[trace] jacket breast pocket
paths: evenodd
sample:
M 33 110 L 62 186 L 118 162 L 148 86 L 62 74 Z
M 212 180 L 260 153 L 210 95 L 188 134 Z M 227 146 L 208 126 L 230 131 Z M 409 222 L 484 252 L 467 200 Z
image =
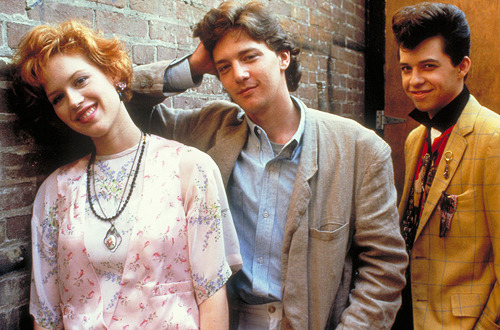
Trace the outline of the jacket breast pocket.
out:
M 480 236 L 488 235 L 487 232 L 479 233 L 478 230 L 487 229 L 487 227 L 480 223 L 484 219 L 482 216 L 478 218 L 475 214 L 483 214 L 484 210 L 483 202 L 480 198 L 476 198 L 475 191 L 473 190 L 468 190 L 456 196 L 456 210 L 451 219 L 449 230 L 446 234 L 446 237 L 469 237 L 473 238 L 479 235 Z M 444 216 L 441 213 L 441 218 Z
M 324 241 L 330 241 L 344 234 L 344 229 L 347 227 L 348 223 L 343 223 L 329 222 L 324 224 L 318 228 L 310 228 L 309 233 L 310 237 L 314 239 L 318 239 Z
M 309 262 L 311 271 L 309 275 L 312 294 L 316 298 L 315 306 L 331 306 L 341 281 L 343 272 L 345 266 L 345 261 L 348 248 L 349 234 L 349 223 L 328 222 L 318 228 L 309 228 Z
M 318 228 L 309 228 L 309 249 L 310 259 L 313 264 L 313 269 L 318 269 L 320 273 L 324 271 L 324 276 L 327 276 L 337 269 L 338 265 L 342 265 L 347 251 L 347 247 L 349 232 L 349 223 L 342 224 L 334 222 L 327 222 L 327 223 Z

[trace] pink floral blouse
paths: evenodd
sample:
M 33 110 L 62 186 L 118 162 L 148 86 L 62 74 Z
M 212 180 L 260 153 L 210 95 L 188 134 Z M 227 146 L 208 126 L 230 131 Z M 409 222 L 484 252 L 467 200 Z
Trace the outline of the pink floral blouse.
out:
M 128 247 L 115 308 L 110 322 L 105 321 L 103 314 L 104 309 L 99 278 L 86 250 L 83 231 L 86 212 L 86 169 L 88 157 L 82 158 L 74 163 L 60 168 L 48 177 L 38 191 L 33 210 L 32 231 L 33 262 L 30 311 L 38 324 L 46 328 L 123 329 L 199 329 L 198 306 L 225 284 L 231 273 L 231 267 L 236 270 L 241 264 L 239 248 L 218 168 L 209 156 L 193 148 L 154 136 L 150 136 L 142 166 L 145 166 L 142 192 L 135 197 L 140 198 L 137 215 L 138 220 L 133 226 Z

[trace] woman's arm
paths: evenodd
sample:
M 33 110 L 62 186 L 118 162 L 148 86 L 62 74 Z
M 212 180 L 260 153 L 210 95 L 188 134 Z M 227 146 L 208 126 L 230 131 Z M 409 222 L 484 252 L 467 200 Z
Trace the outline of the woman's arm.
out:
M 226 286 L 224 285 L 216 292 L 202 303 L 199 305 L 200 321 L 200 330 L 218 329 L 217 330 L 229 328 L 229 314 L 227 298 L 226 293 Z
M 48 330 L 50 329 L 44 328 L 42 327 L 35 322 L 34 326 L 34 330 Z

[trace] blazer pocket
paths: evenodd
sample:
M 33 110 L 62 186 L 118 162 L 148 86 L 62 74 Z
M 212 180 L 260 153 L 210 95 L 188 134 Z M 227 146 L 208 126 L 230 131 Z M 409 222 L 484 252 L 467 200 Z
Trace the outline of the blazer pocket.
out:
M 452 313 L 455 317 L 479 317 L 483 308 L 485 303 L 484 299 L 481 299 L 481 294 L 463 294 L 465 293 L 451 295 L 451 299 Z
M 341 223 L 329 222 L 324 224 L 318 228 L 310 228 L 309 233 L 310 237 L 321 240 L 325 241 L 329 241 L 334 239 L 343 233 L 347 227 L 349 223 Z
M 309 274 L 310 289 L 315 300 L 313 305 L 313 309 L 332 305 L 340 285 L 344 269 L 348 269 L 349 265 L 345 262 L 348 249 L 349 235 L 349 223 L 342 224 L 335 222 L 328 222 L 318 228 L 310 228 L 309 232 L 308 263 L 309 269 L 314 269 Z
M 457 202 L 458 204 L 467 202 L 474 199 L 475 195 L 475 191 L 473 190 L 467 190 L 461 194 L 457 195 Z

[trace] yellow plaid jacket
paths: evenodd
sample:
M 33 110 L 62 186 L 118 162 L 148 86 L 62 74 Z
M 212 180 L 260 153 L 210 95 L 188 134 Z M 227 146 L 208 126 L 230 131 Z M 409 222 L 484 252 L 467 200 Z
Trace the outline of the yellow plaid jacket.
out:
M 500 329 L 500 288 L 498 279 L 500 278 L 500 116 L 492 111 L 480 105 L 472 95 L 452 132 L 444 150 L 452 152 L 448 180 L 444 177 L 445 164 L 444 157 L 440 162 L 426 201 L 423 210 L 410 259 L 411 284 L 414 322 L 415 329 Z M 425 136 L 425 127 L 421 125 L 410 133 L 405 144 L 405 155 L 406 169 L 404 190 L 398 212 L 403 215 L 406 207 L 410 188 L 414 181 L 415 170 Z M 438 205 L 443 191 L 457 196 L 457 208 L 452 219 L 451 226 L 444 238 L 439 237 L 441 212 Z

